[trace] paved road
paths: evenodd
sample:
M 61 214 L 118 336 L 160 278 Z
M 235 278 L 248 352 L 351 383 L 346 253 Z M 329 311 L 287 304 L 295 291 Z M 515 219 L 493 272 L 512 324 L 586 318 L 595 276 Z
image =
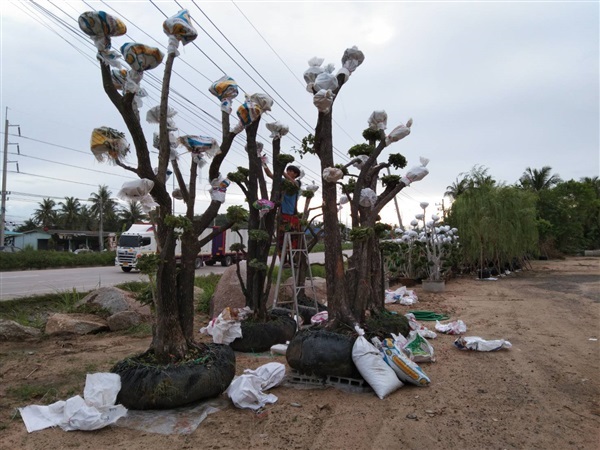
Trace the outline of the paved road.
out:
M 79 291 L 89 291 L 100 287 L 111 286 L 129 281 L 147 280 L 146 276 L 137 272 L 123 273 L 119 267 L 108 267 L 74 268 L 0 272 L 0 301 L 42 294 L 70 291 L 74 288 Z M 206 266 L 196 270 L 196 277 L 212 273 L 222 273 L 226 268 L 219 265 L 210 267 Z M 310 257 L 311 263 L 324 262 L 324 253 L 311 253 Z M 348 254 L 352 251 L 343 251 Z

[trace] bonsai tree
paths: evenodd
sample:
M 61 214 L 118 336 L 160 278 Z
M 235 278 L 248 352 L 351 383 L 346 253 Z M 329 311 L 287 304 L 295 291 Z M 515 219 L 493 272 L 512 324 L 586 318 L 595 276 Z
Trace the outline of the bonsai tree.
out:
M 173 117 L 175 113 L 169 106 L 169 99 L 172 69 L 178 54 L 177 45 L 190 43 L 198 36 L 185 9 L 164 22 L 163 27 L 169 36 L 169 43 L 163 78 L 159 107 L 150 110 L 146 118 L 160 127 L 154 141 L 159 153 L 157 168 L 153 163 L 141 123 L 139 108 L 144 92 L 140 84 L 145 71 L 156 68 L 165 57 L 160 50 L 137 43 L 126 43 L 120 49 L 130 69 L 121 69 L 119 62 L 120 55 L 111 50 L 111 38 L 126 33 L 126 27 L 123 22 L 101 11 L 83 13 L 79 19 L 80 28 L 92 38 L 97 47 L 104 91 L 120 114 L 131 136 L 136 159 L 135 166 L 125 160 L 130 148 L 124 141 L 124 134 L 104 127 L 95 130 L 92 139 L 92 150 L 98 160 L 107 160 L 136 175 L 143 182 L 122 190 L 125 198 L 140 200 L 154 221 L 159 253 L 156 263 L 156 284 L 154 304 L 155 320 L 150 350 L 159 364 L 183 360 L 194 345 L 193 334 L 193 308 L 194 264 L 200 248 L 216 234 L 245 218 L 244 211 L 235 206 L 228 210 L 229 222 L 201 240 L 197 238 L 212 222 L 218 213 L 224 198 L 220 165 L 229 152 L 237 130 L 230 130 L 228 111 L 222 111 L 222 135 L 218 153 L 211 160 L 208 179 L 213 180 L 214 194 L 211 203 L 199 217 L 195 211 L 196 182 L 199 168 L 210 157 L 202 146 L 205 141 L 194 147 L 195 136 L 175 137 L 176 126 Z M 177 217 L 173 216 L 173 198 L 167 190 L 166 181 L 171 170 L 177 179 L 180 197 L 186 205 L 185 215 Z M 193 156 L 188 181 L 184 180 L 175 151 L 178 141 L 190 150 Z M 178 236 L 182 242 L 181 268 L 176 268 L 175 247 Z M 208 138 L 212 150 L 217 146 L 216 141 Z
M 310 68 L 304 73 L 308 91 L 313 94 L 313 101 L 319 110 L 314 139 L 313 152 L 321 161 L 325 258 L 329 322 L 328 327 L 332 329 L 364 323 L 366 311 L 376 316 L 384 311 L 383 265 L 378 236 L 383 229 L 378 223 L 379 213 L 403 188 L 427 175 L 427 160 L 422 159 L 422 165 L 411 170 L 402 177 L 398 175 L 382 175 L 382 171 L 391 167 L 398 169 L 405 167 L 406 161 L 401 154 L 389 154 L 384 161 L 379 161 L 388 146 L 410 134 L 412 120 L 397 127 L 387 136 L 384 131 L 387 125 L 387 114 L 383 111 L 376 111 L 368 118 L 369 128 L 362 134 L 367 142 L 352 148 L 349 153 L 354 159 L 346 166 L 336 166 L 333 156 L 332 121 L 333 105 L 342 88 L 356 68 L 364 61 L 364 54 L 354 46 L 346 50 L 342 58 L 342 67 L 334 77 L 332 66 L 320 67 L 323 61 L 316 59 L 309 61 Z M 341 248 L 341 233 L 337 220 L 338 206 L 338 185 L 346 196 L 351 208 L 353 253 L 345 271 Z M 358 174 L 350 175 L 348 169 L 351 165 L 360 170 Z M 377 194 L 379 182 L 384 188 Z

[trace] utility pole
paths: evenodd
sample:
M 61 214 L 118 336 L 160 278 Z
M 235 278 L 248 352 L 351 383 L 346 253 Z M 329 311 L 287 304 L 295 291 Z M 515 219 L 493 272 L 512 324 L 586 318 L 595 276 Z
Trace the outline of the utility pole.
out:
M 16 125 L 10 125 L 7 117 L 8 111 L 8 107 L 6 107 L 5 118 L 4 143 L 4 149 L 3 159 L 1 200 L 0 207 L 0 246 L 4 246 L 5 236 L 5 219 L 6 215 L 7 185 L 7 175 L 8 153 L 8 131 L 10 126 L 17 126 L 19 131 L 19 137 L 20 135 L 20 126 Z
M 103 250 L 103 200 L 101 195 L 99 196 L 100 208 L 100 212 L 99 233 L 99 251 L 102 252 Z

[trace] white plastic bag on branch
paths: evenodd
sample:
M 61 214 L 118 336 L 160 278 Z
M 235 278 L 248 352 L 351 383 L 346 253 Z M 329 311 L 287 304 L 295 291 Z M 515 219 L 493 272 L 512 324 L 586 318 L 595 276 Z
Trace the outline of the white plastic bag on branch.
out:
M 354 72 L 358 66 L 362 64 L 365 58 L 363 52 L 359 50 L 356 46 L 346 49 L 342 57 L 342 65 L 350 74 Z
M 209 88 L 209 92 L 218 98 L 221 102 L 221 110 L 229 114 L 232 110 L 232 104 L 233 100 L 239 93 L 238 86 L 234 79 L 226 75 L 225 75 L 213 83 Z
M 89 11 L 81 14 L 78 19 L 78 23 L 81 30 L 91 38 L 98 51 L 98 58 L 105 63 L 120 68 L 121 64 L 119 60 L 121 56 L 116 52 L 111 50 L 111 37 L 124 35 L 127 31 L 125 23 L 103 11 Z
M 117 197 L 123 200 L 130 201 L 139 201 L 144 212 L 148 212 L 159 205 L 155 202 L 150 193 L 154 185 L 154 181 L 143 178 L 144 179 L 134 180 L 123 184 L 121 190 L 117 193 Z
M 369 117 L 368 122 L 369 128 L 376 130 L 385 130 L 387 127 L 387 113 L 383 110 L 379 111 L 373 111 Z
M 334 168 L 330 167 L 323 170 L 323 179 L 328 182 L 336 182 L 341 179 L 343 178 L 344 174 L 342 170 L 338 168 Z
M 160 124 L 160 105 L 158 105 L 149 109 L 146 114 L 146 121 L 149 123 L 153 123 Z M 167 117 L 167 126 L 169 131 L 175 131 L 178 129 L 174 120 L 174 118 L 177 114 L 177 111 L 171 107 L 167 107 L 166 113 Z
M 269 138 L 275 139 L 279 139 L 284 136 L 289 132 L 289 127 L 286 125 L 278 121 L 274 122 L 266 123 L 266 127 L 271 133 Z
M 323 72 L 323 68 L 321 66 L 325 60 L 323 58 L 313 57 L 308 61 L 309 67 L 304 73 L 304 79 L 307 84 L 307 91 L 313 94 L 313 88 L 316 78 L 319 74 Z
M 175 134 L 169 131 L 168 135 L 170 148 L 172 151 L 176 149 L 179 145 L 177 141 L 177 138 Z M 153 135 L 153 147 L 159 150 L 160 150 L 160 135 L 158 132 L 154 132 Z M 169 158 L 172 159 L 177 159 L 177 154 L 175 151 L 175 158 Z
M 422 157 L 420 157 L 421 166 L 414 167 L 409 170 L 401 179 L 404 184 L 408 186 L 413 182 L 422 180 L 426 176 L 427 176 L 429 172 L 426 166 L 428 165 L 429 159 Z
M 230 184 L 230 181 L 226 178 L 219 175 L 219 177 L 215 179 L 211 180 L 211 189 L 210 196 L 213 201 L 217 201 L 222 203 L 225 201 L 226 191 Z
M 111 162 L 123 159 L 129 152 L 130 147 L 125 137 L 125 134 L 115 129 L 108 127 L 100 127 L 94 129 L 92 132 L 90 144 L 92 153 L 99 162 L 104 162 L 107 160 Z
M 152 47 L 139 43 L 126 43 L 121 46 L 120 50 L 126 62 L 132 68 L 128 73 L 124 91 L 135 93 L 138 91 L 141 80 L 145 71 L 154 69 L 162 62 L 164 55 L 158 48 Z
M 361 190 L 360 198 L 359 202 L 360 206 L 372 208 L 375 206 L 377 199 L 377 194 L 370 188 L 365 188 Z
M 364 167 L 364 165 L 369 158 L 369 156 L 365 155 L 358 155 L 353 163 L 353 166 L 360 170 Z
M 312 184 L 304 186 L 303 190 L 306 191 L 311 192 L 315 193 L 314 192 L 318 191 L 319 187 L 315 182 L 316 181 L 312 181 Z
M 172 197 L 175 199 L 179 200 L 183 200 L 183 194 L 180 188 L 178 187 L 172 190 Z M 189 186 L 186 186 L 188 190 L 189 192 Z
M 339 83 L 335 75 L 332 73 L 333 69 L 333 65 L 327 65 L 321 73 L 317 76 L 314 84 L 314 88 L 317 92 L 322 89 L 327 90 L 331 90 L 333 91 L 338 88 Z
M 313 103 L 317 108 L 321 112 L 325 113 L 325 114 L 329 112 L 334 99 L 334 93 L 330 90 L 326 90 L 322 89 L 313 95 Z
M 214 138 L 205 136 L 194 136 L 187 135 L 177 138 L 177 142 L 193 154 L 201 154 L 206 157 L 211 158 L 220 152 L 220 148 L 217 142 Z
M 373 389 L 381 400 L 404 385 L 397 376 L 394 371 L 384 360 L 380 351 L 364 337 L 364 331 L 356 325 L 355 329 L 359 335 L 353 345 L 352 354 L 352 359 L 359 372 L 362 376 Z
M 392 143 L 400 140 L 409 135 L 411 131 L 411 127 L 413 122 L 410 118 L 405 125 L 401 124 L 392 130 L 386 138 L 386 146 L 388 146 Z
M 167 19 L 163 23 L 163 31 L 169 36 L 169 40 L 167 52 L 169 53 L 175 53 L 177 57 L 179 54 L 178 49 L 180 41 L 184 46 L 193 41 L 197 38 L 198 34 L 191 22 L 188 10 L 185 9 L 180 11 L 175 15 Z

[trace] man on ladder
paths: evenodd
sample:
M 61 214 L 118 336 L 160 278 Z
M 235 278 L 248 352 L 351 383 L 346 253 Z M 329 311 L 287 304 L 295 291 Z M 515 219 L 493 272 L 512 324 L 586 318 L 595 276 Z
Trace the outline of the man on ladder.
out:
M 278 242 L 277 247 L 278 255 L 281 259 L 281 252 L 284 236 L 286 232 L 300 232 L 301 228 L 297 208 L 298 199 L 300 194 L 301 181 L 300 180 L 302 173 L 298 167 L 293 165 L 288 165 L 283 175 L 283 180 L 292 183 L 293 187 L 286 189 L 285 182 L 282 188 L 282 197 L 280 210 L 281 214 L 281 220 L 280 227 L 278 231 Z M 267 164 L 263 164 L 264 171 L 267 176 L 272 179 L 273 175 Z M 297 237 L 292 238 L 292 247 L 297 249 Z M 284 267 L 289 267 L 290 261 L 284 261 Z

